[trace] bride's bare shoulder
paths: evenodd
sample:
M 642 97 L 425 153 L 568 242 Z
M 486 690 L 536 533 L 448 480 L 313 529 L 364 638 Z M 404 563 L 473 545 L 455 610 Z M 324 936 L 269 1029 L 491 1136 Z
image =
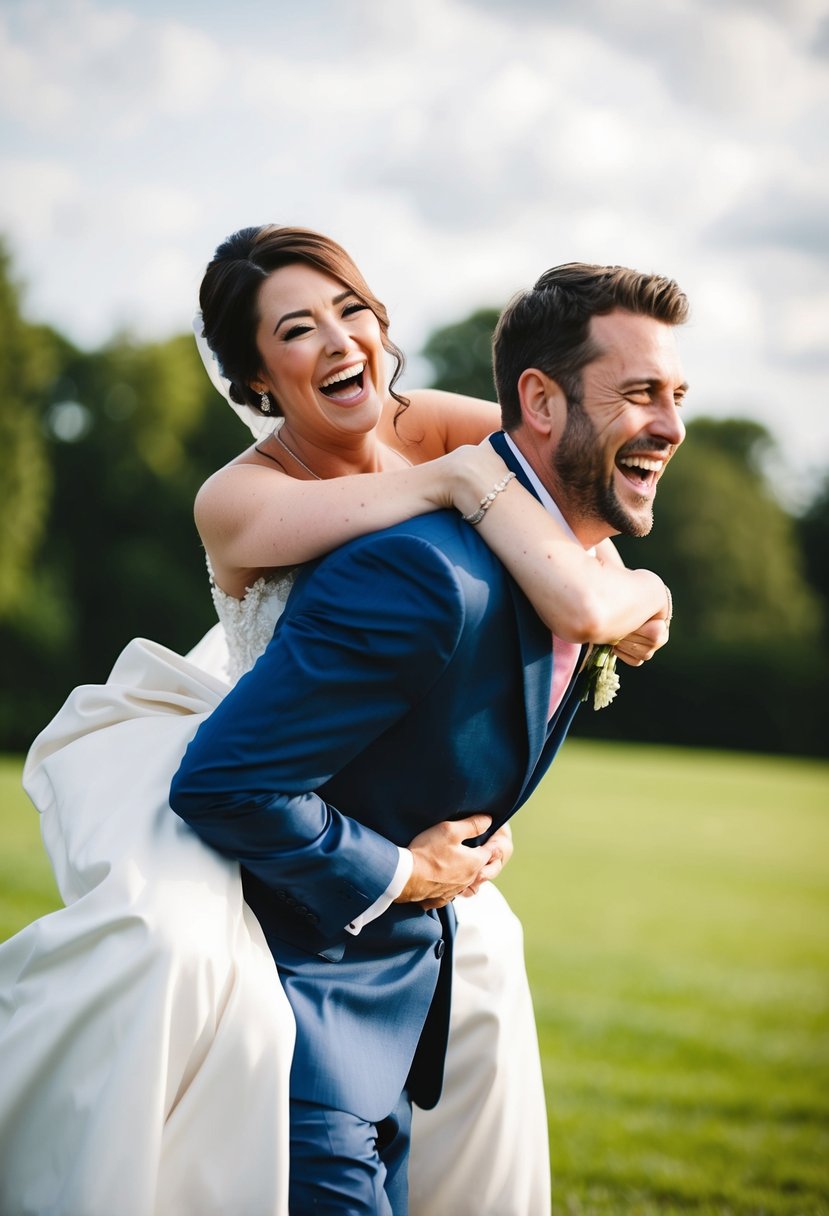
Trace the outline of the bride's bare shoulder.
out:
M 402 410 L 397 402 L 390 400 L 386 405 L 380 427 L 382 440 L 417 462 L 434 459 L 464 444 L 477 444 L 500 426 L 500 412 L 496 403 L 436 389 L 421 389 L 406 392 L 409 405 Z
M 198 527 L 209 526 L 217 518 L 226 518 L 229 513 L 247 512 L 251 500 L 267 490 L 275 489 L 277 482 L 273 476 L 267 483 L 263 481 L 263 471 L 278 475 L 280 483 L 287 477 L 287 473 L 278 460 L 266 456 L 259 451 L 256 445 L 252 445 L 208 477 L 197 492 L 194 505 L 194 511 Z

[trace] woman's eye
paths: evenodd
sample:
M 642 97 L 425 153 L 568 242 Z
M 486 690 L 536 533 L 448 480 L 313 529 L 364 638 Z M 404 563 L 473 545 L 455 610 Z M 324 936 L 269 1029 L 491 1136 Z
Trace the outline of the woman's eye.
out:
M 283 336 L 285 340 L 290 340 L 303 334 L 309 332 L 311 327 L 306 325 L 295 325 L 286 331 Z
M 346 305 L 343 310 L 343 316 L 346 317 L 367 309 L 367 305 L 359 301 L 355 301 Z

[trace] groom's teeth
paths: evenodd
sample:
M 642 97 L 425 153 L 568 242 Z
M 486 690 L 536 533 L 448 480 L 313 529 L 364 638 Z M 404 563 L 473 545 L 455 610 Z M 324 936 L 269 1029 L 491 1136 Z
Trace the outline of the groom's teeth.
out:
M 330 376 L 319 385 L 320 389 L 330 387 L 341 381 L 351 379 L 357 376 L 363 372 L 366 366 L 365 360 Z
M 632 457 L 620 457 L 619 463 L 628 467 L 642 469 L 648 471 L 658 472 L 662 466 L 662 461 L 639 457 L 630 456 Z

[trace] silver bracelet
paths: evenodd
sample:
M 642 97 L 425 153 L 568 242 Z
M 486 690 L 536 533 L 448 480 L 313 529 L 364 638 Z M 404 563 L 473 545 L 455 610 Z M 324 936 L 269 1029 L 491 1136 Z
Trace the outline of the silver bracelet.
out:
M 479 508 L 471 514 L 462 516 L 463 521 L 473 526 L 478 525 L 491 505 L 499 493 L 505 490 L 510 481 L 517 475 L 511 471 L 506 474 L 502 480 L 496 483 L 493 487 L 480 501 Z
M 667 585 L 663 583 L 664 588 L 667 596 L 668 608 L 668 615 L 665 621 L 666 628 L 670 629 L 673 615 L 673 604 L 671 592 Z

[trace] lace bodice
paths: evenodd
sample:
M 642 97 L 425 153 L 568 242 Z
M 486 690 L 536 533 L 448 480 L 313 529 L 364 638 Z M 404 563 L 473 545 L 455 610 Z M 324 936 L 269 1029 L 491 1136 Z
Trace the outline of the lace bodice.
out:
M 208 560 L 212 599 L 219 619 L 224 631 L 228 654 L 226 675 L 230 683 L 234 683 L 252 667 L 271 639 L 276 623 L 283 610 L 296 576 L 296 570 L 290 570 L 271 577 L 261 577 L 246 589 L 244 598 L 240 600 L 227 594 L 217 586 Z

